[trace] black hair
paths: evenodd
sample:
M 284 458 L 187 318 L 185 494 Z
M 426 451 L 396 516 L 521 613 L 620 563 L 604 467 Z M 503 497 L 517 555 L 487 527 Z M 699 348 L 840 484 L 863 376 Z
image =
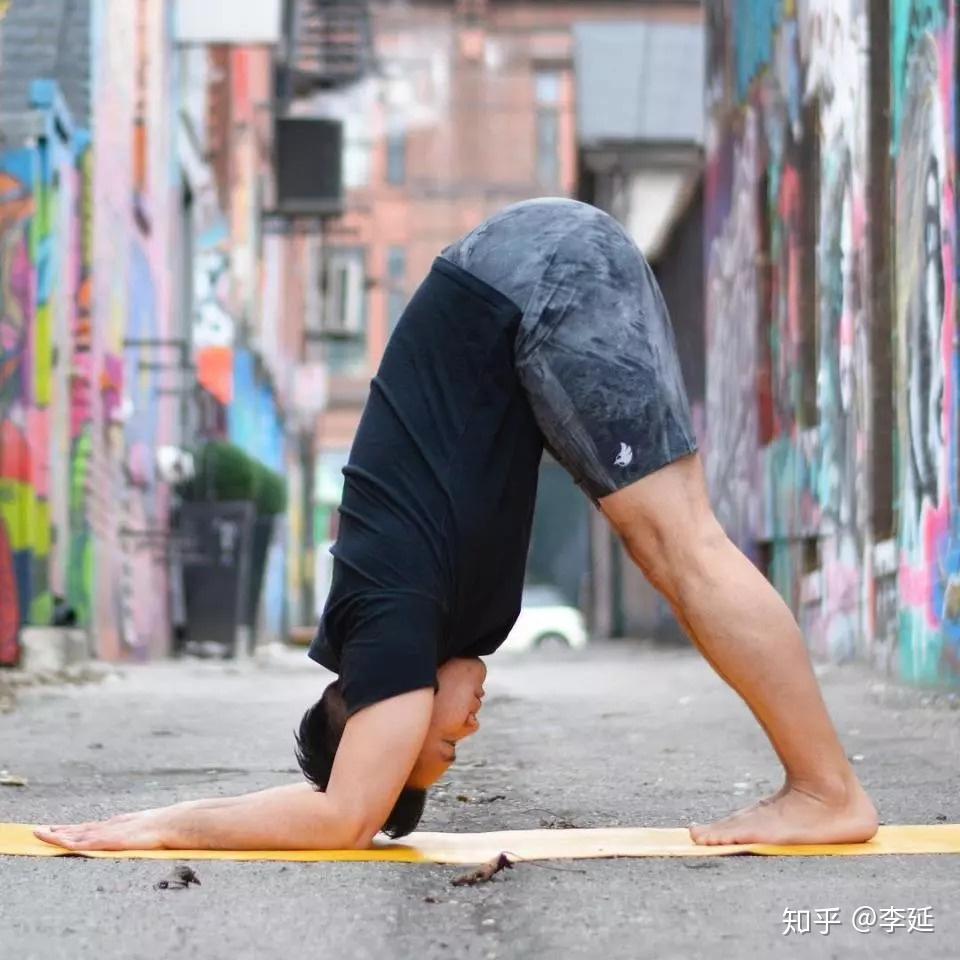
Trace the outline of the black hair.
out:
M 346 706 L 339 681 L 333 681 L 325 690 L 321 698 L 304 713 L 296 737 L 296 759 L 306 779 L 321 791 L 327 789 L 335 757 L 347 720 Z M 424 811 L 426 796 L 426 790 L 404 787 L 381 830 L 393 839 L 407 835 L 417 827 Z

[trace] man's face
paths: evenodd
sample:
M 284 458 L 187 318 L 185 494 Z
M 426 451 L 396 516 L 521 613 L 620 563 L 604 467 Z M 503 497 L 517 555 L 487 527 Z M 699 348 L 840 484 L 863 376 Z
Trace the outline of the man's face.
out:
M 422 750 L 408 781 L 408 786 L 425 789 L 435 783 L 446 771 L 456 758 L 456 743 L 479 730 L 478 716 L 484 695 L 483 683 L 486 676 L 486 666 L 477 658 L 458 658 L 447 662 L 438 670 L 438 690 L 435 695 L 431 721 Z

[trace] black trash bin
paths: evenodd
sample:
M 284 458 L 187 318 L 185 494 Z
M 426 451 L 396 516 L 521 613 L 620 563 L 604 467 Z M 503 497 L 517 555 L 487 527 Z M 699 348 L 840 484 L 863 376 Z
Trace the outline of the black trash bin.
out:
M 185 502 L 180 506 L 178 535 L 183 582 L 183 603 L 185 619 L 185 651 L 210 654 L 215 651 L 224 657 L 235 657 L 238 652 L 238 628 L 246 622 L 249 606 L 250 571 L 254 538 L 255 508 L 251 501 L 222 502 Z

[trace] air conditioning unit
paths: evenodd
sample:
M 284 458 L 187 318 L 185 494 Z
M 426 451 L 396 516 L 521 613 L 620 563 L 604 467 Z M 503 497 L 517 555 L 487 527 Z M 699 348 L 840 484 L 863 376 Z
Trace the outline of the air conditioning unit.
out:
M 281 217 L 311 216 L 322 217 L 338 216 L 344 210 L 343 169 L 343 122 L 334 119 L 294 117 L 277 118 L 275 131 L 277 212 Z
M 363 259 L 354 253 L 343 253 L 331 252 L 327 258 L 321 302 L 320 332 L 326 337 L 332 339 L 353 339 L 363 336 L 364 320 L 364 300 L 365 292 Z

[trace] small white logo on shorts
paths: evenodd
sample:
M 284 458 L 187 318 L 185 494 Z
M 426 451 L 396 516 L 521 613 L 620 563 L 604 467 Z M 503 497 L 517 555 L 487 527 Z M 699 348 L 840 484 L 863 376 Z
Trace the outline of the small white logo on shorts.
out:
M 627 467 L 632 463 L 634 456 L 632 449 L 626 443 L 621 443 L 621 448 L 619 453 L 614 462 L 615 465 L 621 467 Z

